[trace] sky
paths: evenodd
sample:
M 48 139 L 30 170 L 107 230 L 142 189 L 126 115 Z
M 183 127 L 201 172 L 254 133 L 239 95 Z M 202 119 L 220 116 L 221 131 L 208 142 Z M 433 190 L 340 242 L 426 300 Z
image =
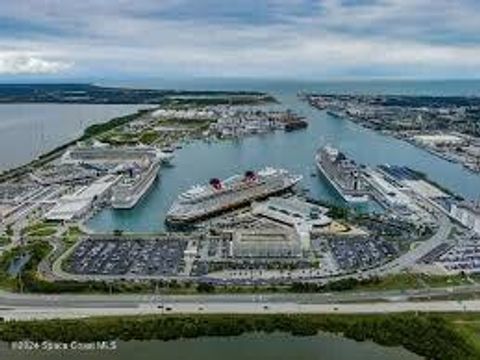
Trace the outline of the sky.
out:
M 108 78 L 144 78 L 153 77 L 174 78 L 207 77 L 292 79 L 313 80 L 355 78 L 480 78 L 480 0 L 0 0 L 0 82 L 31 79 Z

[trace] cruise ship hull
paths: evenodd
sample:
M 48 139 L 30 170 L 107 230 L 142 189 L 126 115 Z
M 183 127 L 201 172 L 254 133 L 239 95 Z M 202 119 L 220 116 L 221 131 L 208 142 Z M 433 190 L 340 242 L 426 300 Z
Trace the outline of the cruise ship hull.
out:
M 356 194 L 348 193 L 348 191 L 341 188 L 341 186 L 333 179 L 331 177 L 322 165 L 320 160 L 317 155 L 316 162 L 317 168 L 322 175 L 328 182 L 329 184 L 335 191 L 345 202 L 350 203 L 364 203 L 369 201 L 369 196 L 366 194 Z
M 153 183 L 157 177 L 158 166 L 156 166 L 155 169 L 149 177 L 149 178 L 142 187 L 140 191 L 134 193 L 127 197 L 112 197 L 112 207 L 115 209 L 124 210 L 131 209 L 136 206 L 136 205 L 145 195 L 150 189 Z
M 250 204 L 254 201 L 259 200 L 288 191 L 300 181 L 302 177 L 298 177 L 291 181 L 286 181 L 283 186 L 265 190 L 253 196 L 240 196 L 236 199 L 231 201 L 226 204 L 218 204 L 218 206 L 205 207 L 198 211 L 183 211 L 182 205 L 174 204 L 172 208 L 168 213 L 166 219 L 166 223 L 172 225 L 178 225 L 187 224 L 206 219 Z

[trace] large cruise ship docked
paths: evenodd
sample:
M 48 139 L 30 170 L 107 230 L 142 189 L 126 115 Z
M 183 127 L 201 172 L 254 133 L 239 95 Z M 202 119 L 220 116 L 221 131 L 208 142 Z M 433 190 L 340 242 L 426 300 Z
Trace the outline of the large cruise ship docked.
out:
M 111 201 L 113 209 L 128 209 L 133 208 L 144 195 L 149 190 L 157 176 L 160 166 L 160 162 L 156 161 L 157 162 L 151 162 L 145 169 L 139 169 L 131 168 L 128 175 L 127 173 L 116 186 L 113 190 Z
M 319 149 L 315 157 L 317 168 L 341 197 L 345 201 L 349 203 L 359 203 L 368 201 L 369 197 L 362 180 L 359 167 L 354 160 L 347 158 L 344 153 L 341 152 L 337 149 L 330 146 L 326 146 Z
M 286 190 L 291 188 L 301 180 L 302 176 L 298 175 L 293 175 L 282 169 L 276 169 L 268 167 L 257 172 L 248 171 L 243 175 L 235 175 L 223 181 L 217 178 L 211 179 L 208 185 L 198 185 L 181 194 L 174 203 L 168 213 L 166 219 L 168 223 L 186 223 L 201 219 L 224 211 L 250 203 L 254 200 L 260 199 Z
M 163 163 L 169 163 L 173 157 L 173 154 L 164 152 L 154 147 L 146 146 L 122 146 L 116 147 L 101 143 L 97 141 L 92 145 L 88 145 L 80 143 L 68 149 L 63 155 L 61 161 L 65 164 L 115 164 L 134 161 L 140 161 L 146 158 L 152 161 L 159 161 Z

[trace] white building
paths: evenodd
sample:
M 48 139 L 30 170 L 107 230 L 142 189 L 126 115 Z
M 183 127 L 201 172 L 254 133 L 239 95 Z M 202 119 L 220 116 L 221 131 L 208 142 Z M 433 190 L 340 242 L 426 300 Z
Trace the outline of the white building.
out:
M 480 234 L 480 206 L 475 206 L 471 204 L 467 203 L 462 203 L 460 204 L 452 204 L 451 208 L 450 213 L 453 218 L 457 220 L 463 225 L 479 234 Z
M 216 115 L 213 111 L 209 110 L 204 110 L 188 109 L 184 110 L 164 109 L 158 109 L 152 113 L 152 117 L 157 118 L 175 119 L 196 120 L 207 120 L 212 119 L 216 117 Z
M 302 256 L 302 250 L 299 238 L 293 232 L 289 232 L 276 230 L 238 230 L 233 234 L 232 251 L 232 256 L 239 258 L 294 258 Z
M 94 182 L 90 185 L 81 188 L 73 194 L 66 195 L 59 199 L 57 203 L 45 216 L 47 220 L 60 221 L 70 221 L 76 218 L 79 218 L 86 214 L 91 208 L 95 201 L 104 197 L 108 194 L 112 186 L 119 181 L 120 177 L 115 175 L 107 175 Z
M 432 135 L 418 135 L 414 136 L 414 140 L 418 143 L 427 146 L 451 146 L 462 145 L 466 143 L 466 139 L 458 135 L 450 134 L 436 134 Z
M 264 202 L 256 202 L 252 204 L 252 214 L 265 217 L 293 228 L 300 240 L 302 249 L 307 250 L 310 248 L 310 235 L 312 231 L 330 225 L 332 221 L 326 214 L 329 209 L 300 200 L 296 198 L 287 198 L 274 197 Z

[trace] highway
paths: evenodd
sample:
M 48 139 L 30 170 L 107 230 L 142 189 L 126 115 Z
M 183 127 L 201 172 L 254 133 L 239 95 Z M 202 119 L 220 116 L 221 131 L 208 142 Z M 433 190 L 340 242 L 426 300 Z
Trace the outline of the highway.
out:
M 409 312 L 480 312 L 480 300 L 473 300 L 464 302 L 452 301 L 412 302 L 380 303 L 341 304 L 302 304 L 295 302 L 210 302 L 206 303 L 198 302 L 167 303 L 155 304 L 141 304 L 131 307 L 81 308 L 72 307 L 66 308 L 38 308 L 34 307 L 14 308 L 0 308 L 0 317 L 6 320 L 25 320 L 63 318 L 80 318 L 92 316 L 118 316 L 155 314 L 159 315 L 170 314 L 379 314 Z
M 171 307 L 180 308 L 184 306 L 197 307 L 201 305 L 206 306 L 212 305 L 212 310 L 223 307 L 230 309 L 234 312 L 235 307 L 252 309 L 260 305 L 267 305 L 278 310 L 282 309 L 281 304 L 294 304 L 299 308 L 311 306 L 322 311 L 333 307 L 348 306 L 352 309 L 356 309 L 355 305 L 370 306 L 373 312 L 380 306 L 394 312 L 396 308 L 405 309 L 406 304 L 433 304 L 452 295 L 466 295 L 480 292 L 480 285 L 467 285 L 463 286 L 437 288 L 402 290 L 325 293 L 307 294 L 280 293 L 276 294 L 219 294 L 197 295 L 162 295 L 158 294 L 130 295 L 104 295 L 92 294 L 84 295 L 64 294 L 60 295 L 24 294 L 0 292 L 0 316 L 7 318 L 9 313 L 13 312 L 18 315 L 24 312 L 31 312 L 55 314 L 82 312 L 90 312 L 94 314 L 108 313 L 113 309 L 117 309 L 120 313 L 147 308 L 155 309 L 162 304 L 170 304 Z M 451 303 L 460 304 L 456 300 Z M 424 305 L 418 308 L 420 312 Z
M 454 295 L 464 295 L 480 292 L 480 285 L 466 285 L 464 286 L 400 290 L 370 291 L 355 291 L 328 293 L 302 294 L 290 293 L 260 294 L 221 294 L 187 295 L 137 294 L 119 294 L 111 295 L 89 294 L 63 294 L 59 295 L 37 294 L 23 294 L 4 292 L 0 292 L 0 306 L 71 307 L 85 307 L 96 306 L 100 307 L 117 306 L 134 306 L 140 303 L 165 301 L 174 302 L 257 302 L 262 300 L 272 302 L 294 301 L 300 303 L 331 303 L 373 301 L 385 301 L 394 302 L 400 300 L 413 300 L 423 298 L 436 298 Z

